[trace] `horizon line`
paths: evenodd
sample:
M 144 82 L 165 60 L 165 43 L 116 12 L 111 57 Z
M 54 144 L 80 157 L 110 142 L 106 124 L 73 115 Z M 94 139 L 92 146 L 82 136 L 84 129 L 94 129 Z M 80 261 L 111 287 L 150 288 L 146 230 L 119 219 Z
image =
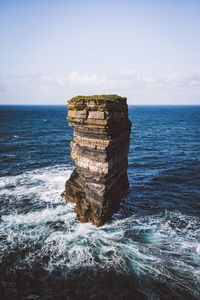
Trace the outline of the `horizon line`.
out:
M 19 104 L 13 103 L 11 103 L 7 104 L 4 103 L 0 104 L 0 106 L 67 106 L 67 104 L 52 104 L 48 103 L 44 104 L 38 104 L 32 103 L 28 104 L 18 103 Z M 130 103 L 132 104 L 127 103 L 128 106 L 200 106 L 200 104 L 134 104 Z

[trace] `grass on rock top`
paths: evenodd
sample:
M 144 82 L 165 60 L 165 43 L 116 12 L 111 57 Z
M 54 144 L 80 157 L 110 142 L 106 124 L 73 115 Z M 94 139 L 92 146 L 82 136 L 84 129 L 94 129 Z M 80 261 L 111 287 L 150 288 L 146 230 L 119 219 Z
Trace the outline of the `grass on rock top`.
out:
M 74 97 L 69 100 L 69 102 L 73 102 L 86 101 L 98 100 L 99 101 L 109 101 L 118 102 L 123 100 L 127 100 L 125 99 L 127 98 L 116 95 L 97 95 L 87 96 L 83 96 L 79 95 L 79 96 Z

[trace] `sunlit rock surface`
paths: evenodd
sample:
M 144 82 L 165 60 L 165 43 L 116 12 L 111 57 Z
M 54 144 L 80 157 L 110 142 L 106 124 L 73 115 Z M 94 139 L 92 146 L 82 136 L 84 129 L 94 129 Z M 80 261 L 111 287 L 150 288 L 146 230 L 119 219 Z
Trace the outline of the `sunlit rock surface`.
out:
M 76 211 L 78 220 L 82 222 L 91 222 L 99 227 L 112 217 L 112 214 L 119 208 L 121 198 L 126 194 L 129 185 L 127 174 L 128 158 L 129 140 L 131 124 L 128 118 L 128 108 L 125 98 L 115 95 L 103 95 L 101 96 L 77 96 L 68 101 L 68 119 L 70 124 L 74 130 L 74 138 L 71 144 L 71 156 L 75 163 L 75 169 L 70 178 L 65 185 L 65 191 L 63 194 L 66 200 L 76 203 Z

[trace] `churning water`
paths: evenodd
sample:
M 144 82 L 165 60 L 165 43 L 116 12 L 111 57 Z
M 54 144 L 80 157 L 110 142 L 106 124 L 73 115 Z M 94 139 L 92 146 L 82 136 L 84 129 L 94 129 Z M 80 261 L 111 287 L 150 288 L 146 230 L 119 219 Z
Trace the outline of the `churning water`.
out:
M 74 167 L 69 155 L 69 142 L 72 137 L 72 133 L 65 120 L 66 111 L 65 107 L 19 106 L 0 107 L 1 158 L 0 197 L 0 299 L 27 299 L 31 300 L 44 299 L 200 299 L 200 107 L 129 107 L 129 116 L 133 124 L 129 157 L 129 177 L 130 187 L 128 195 L 123 202 L 120 210 L 111 221 L 102 227 L 97 228 L 90 224 L 82 224 L 75 220 L 74 205 L 64 201 L 60 196 L 66 181 Z

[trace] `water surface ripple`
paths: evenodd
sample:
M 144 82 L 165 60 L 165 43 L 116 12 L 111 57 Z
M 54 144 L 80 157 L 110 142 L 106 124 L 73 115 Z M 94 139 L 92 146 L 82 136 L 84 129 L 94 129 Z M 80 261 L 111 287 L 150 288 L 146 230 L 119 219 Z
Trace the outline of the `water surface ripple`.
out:
M 102 227 L 97 228 L 90 224 L 80 224 L 75 218 L 74 205 L 63 201 L 60 195 L 64 188 L 65 181 L 73 170 L 69 152 L 69 143 L 72 138 L 72 133 L 65 120 L 66 108 L 61 106 L 0 106 L 0 162 L 1 166 L 0 189 L 0 283 L 1 299 L 130 299 L 200 299 L 200 293 L 200 110 L 200 106 L 176 107 L 129 107 L 129 116 L 133 124 L 132 128 L 128 170 L 130 185 L 129 193 L 123 201 L 120 211 L 114 215 L 113 219 Z

